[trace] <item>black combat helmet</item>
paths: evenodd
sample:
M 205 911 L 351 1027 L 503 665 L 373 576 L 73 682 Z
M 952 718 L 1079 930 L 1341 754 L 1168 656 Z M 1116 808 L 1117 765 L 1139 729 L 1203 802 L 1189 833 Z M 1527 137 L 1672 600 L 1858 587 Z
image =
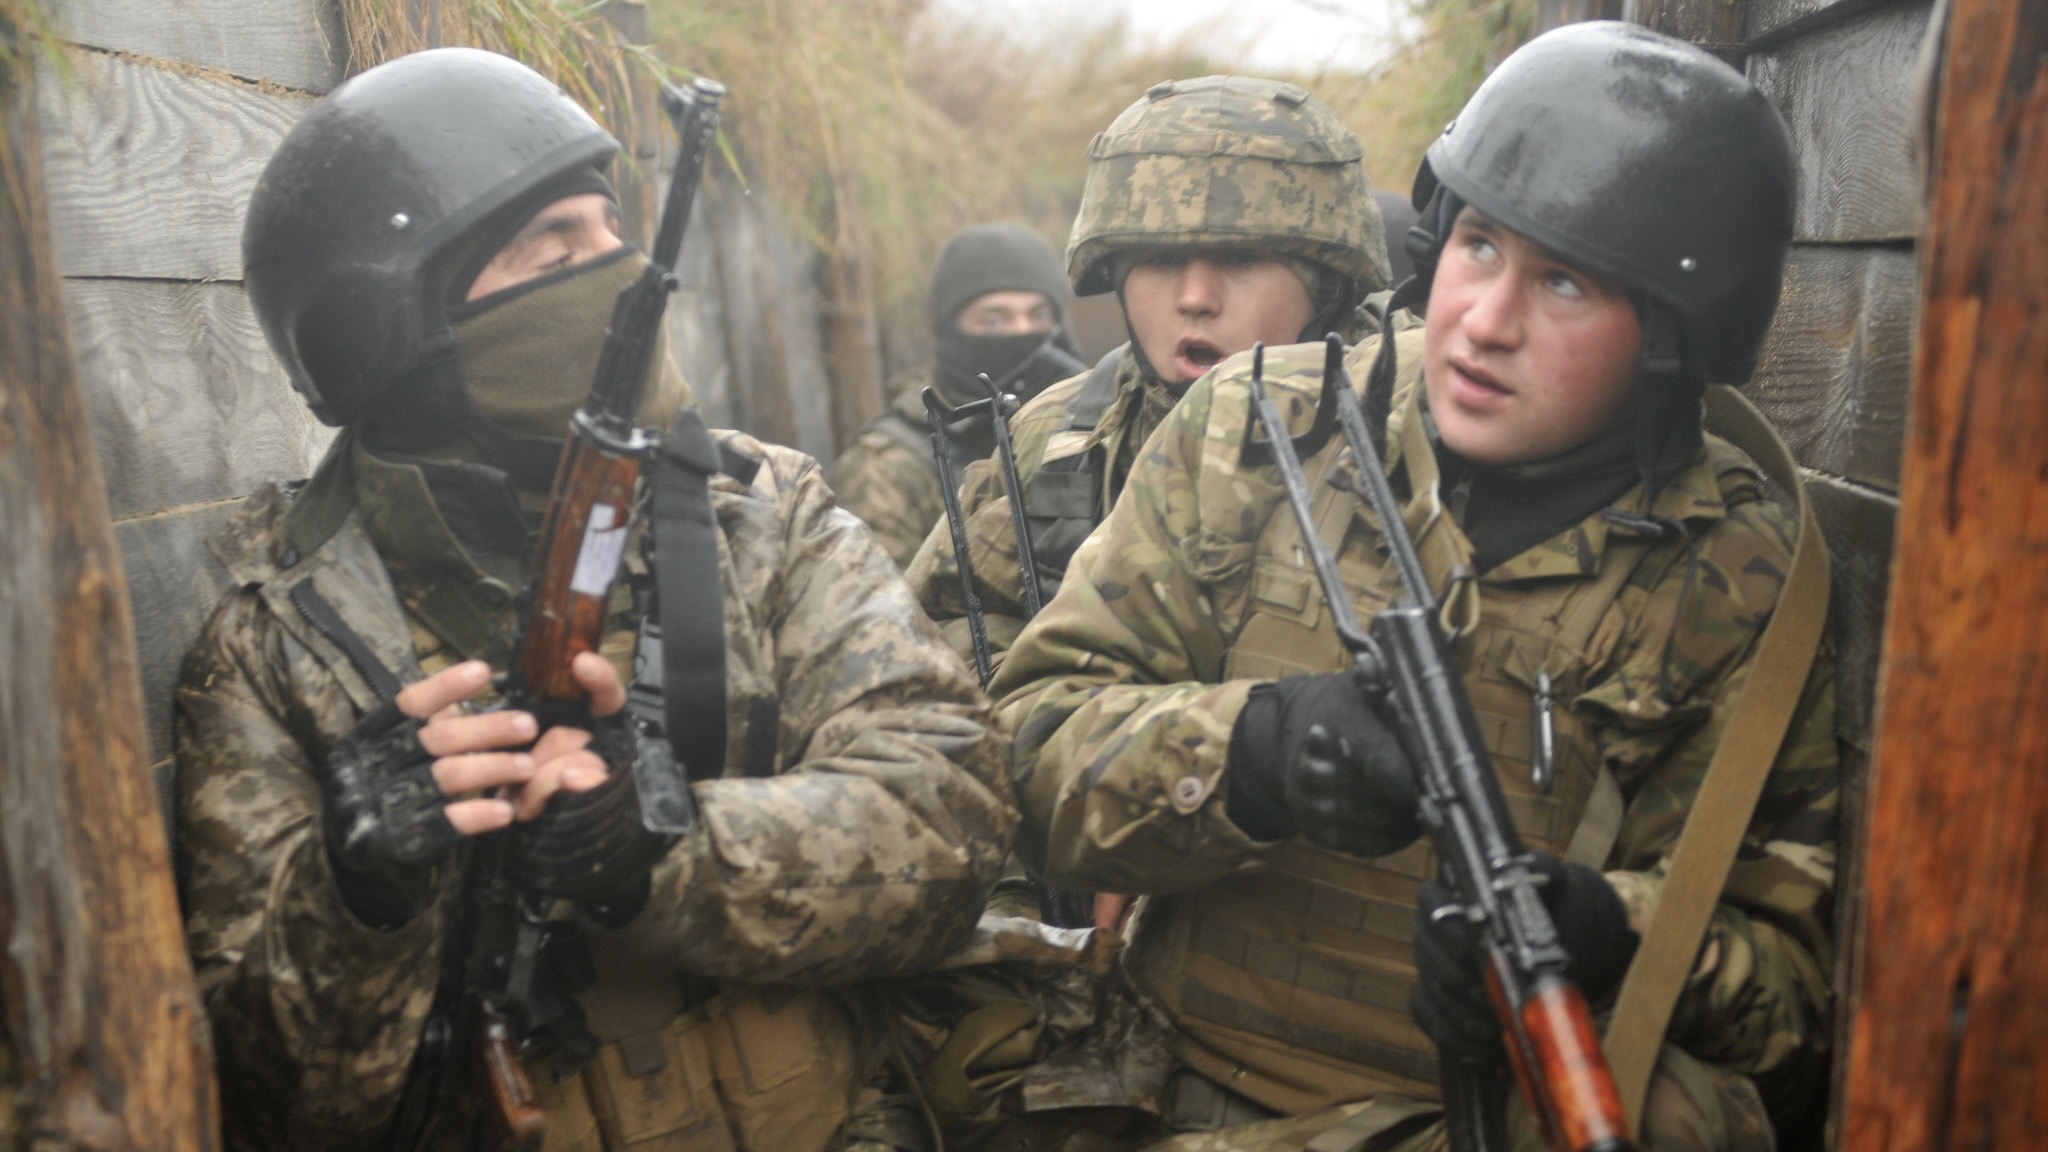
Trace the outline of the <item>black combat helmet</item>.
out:
M 601 172 L 618 149 L 617 142 L 551 82 L 515 60 L 479 50 L 452 48 L 414 53 L 368 70 L 332 91 L 295 125 L 266 166 L 252 197 L 242 240 L 246 289 L 269 342 L 319 419 L 334 426 L 354 422 L 385 392 L 407 382 L 429 389 L 444 375 L 421 369 L 446 342 L 450 301 L 531 212 L 564 195 L 602 188 Z
M 1647 374 L 1740 385 L 1750 377 L 1779 295 L 1793 225 L 1796 167 L 1786 126 L 1763 94 L 1739 72 L 1695 46 L 1626 22 L 1572 24 L 1535 38 L 1503 62 L 1426 153 L 1413 193 L 1424 223 L 1411 237 L 1421 299 L 1458 206 L 1466 203 L 1573 264 L 1618 281 L 1635 294 L 1643 314 Z

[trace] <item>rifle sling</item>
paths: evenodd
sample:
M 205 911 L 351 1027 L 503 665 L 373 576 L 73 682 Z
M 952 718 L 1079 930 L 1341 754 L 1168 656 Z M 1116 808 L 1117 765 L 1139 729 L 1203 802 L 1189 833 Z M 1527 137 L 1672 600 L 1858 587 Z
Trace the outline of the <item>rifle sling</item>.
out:
M 1604 1046 L 1632 1127 L 1638 1133 L 1649 1083 L 1676 1001 L 1690 973 L 1754 809 L 1803 692 L 1825 625 L 1829 594 L 1829 558 L 1792 456 L 1762 414 L 1733 388 L 1712 385 L 1705 395 L 1709 428 L 1746 452 L 1798 504 L 1799 537 L 1784 586 L 1752 659 L 1745 688 L 1727 724 L 1674 851 L 1658 908 L 1623 983 Z
M 666 735 L 689 781 L 712 780 L 724 774 L 727 740 L 725 641 L 717 523 L 709 492 L 709 479 L 721 470 L 722 457 L 695 407 L 680 410 L 651 467 L 652 518 L 656 552 L 657 601 L 662 639 L 663 689 Z

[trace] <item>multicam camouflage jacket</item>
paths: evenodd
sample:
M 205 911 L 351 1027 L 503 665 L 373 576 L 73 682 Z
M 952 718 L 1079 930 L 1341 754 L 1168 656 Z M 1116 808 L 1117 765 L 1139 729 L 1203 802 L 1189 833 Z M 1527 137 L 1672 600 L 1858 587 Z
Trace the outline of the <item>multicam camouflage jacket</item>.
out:
M 1004 858 L 1015 818 L 985 700 L 918 609 L 898 573 L 852 517 L 837 509 L 815 463 L 797 453 L 721 432 L 721 443 L 761 462 L 751 483 L 715 477 L 733 748 L 773 749 L 767 773 L 741 777 L 730 754 L 726 778 L 696 785 L 703 826 L 658 864 L 647 909 L 621 930 L 590 929 L 594 953 L 657 956 L 674 969 L 720 981 L 816 985 L 911 973 L 936 962 L 968 937 Z M 509 625 L 503 586 L 471 566 L 441 523 L 417 469 L 383 464 L 355 449 L 357 504 L 326 544 L 300 558 L 284 547 L 288 495 L 272 486 L 251 497 L 214 544 L 234 583 L 186 661 L 177 693 L 179 812 L 190 947 L 220 1056 L 226 1124 L 236 1147 L 373 1147 L 395 1104 L 433 996 L 448 897 L 396 931 L 376 932 L 351 919 L 337 895 L 318 826 L 319 773 L 330 748 L 377 699 L 346 656 L 293 609 L 291 590 L 310 584 L 355 629 L 379 660 L 408 680 L 472 653 L 425 626 L 436 590 L 468 597 Z M 774 728 L 763 736 L 738 721 L 766 716 Z
M 1202 951 L 1200 909 L 1222 901 L 1216 920 L 1265 914 L 1229 900 L 1261 871 L 1295 868 L 1312 851 L 1295 842 L 1255 843 L 1224 815 L 1228 741 L 1253 682 L 1226 678 L 1254 603 L 1291 602 L 1304 637 L 1342 658 L 1302 559 L 1259 552 L 1271 518 L 1291 519 L 1275 470 L 1243 464 L 1249 357 L 1238 356 L 1195 384 L 1139 459 L 1110 518 L 1076 553 L 1060 594 L 1020 636 L 990 690 L 1017 736 L 1011 765 L 1025 819 L 1016 850 L 1054 884 L 1147 894 L 1164 903 L 1140 916 L 1127 967 L 1143 976 L 1150 952 L 1169 947 L 1146 932 L 1148 919 L 1196 927 L 1192 948 Z M 1765 495 L 1757 468 L 1727 443 L 1709 436 L 1707 451 L 1658 495 L 1651 514 L 1684 522 L 1686 532 L 1656 535 L 1592 642 L 1584 681 L 1557 701 L 1619 783 L 1626 805 L 1606 867 L 1640 931 L 1654 912 L 1669 857 L 1781 585 L 1792 548 L 1791 517 Z M 1666 1038 L 1712 1064 L 1808 1092 L 1828 1036 L 1837 777 L 1831 663 L 1822 654 L 1788 734 Z M 1528 588 L 1595 580 L 1604 560 L 1628 545 L 1622 521 L 1598 514 L 1478 576 L 1479 599 L 1510 600 Z M 1299 434 L 1321 388 L 1321 346 L 1269 351 L 1267 381 Z M 1369 612 L 1385 556 L 1352 505 L 1337 558 L 1362 612 Z M 1412 384 L 1397 399 L 1387 467 L 1419 485 L 1413 500 L 1435 502 L 1435 462 L 1402 455 L 1403 430 L 1420 420 Z M 1348 451 L 1336 437 L 1305 464 L 1341 490 Z M 1400 995 L 1367 1010 L 1383 1030 L 1413 1036 Z M 1364 381 L 1376 339 L 1350 353 L 1352 379 Z M 1638 486 L 1615 501 L 1640 526 L 1644 493 Z M 1465 649 L 1468 687 L 1492 657 Z M 1311 961 L 1304 953 L 1293 994 L 1301 1003 Z M 1409 1064 L 1402 1080 L 1434 1078 L 1427 1065 Z M 1331 864 L 1324 873 L 1354 874 L 1365 862 Z M 1413 905 L 1410 892 L 1368 894 Z M 1401 339 L 1410 364 L 1420 341 Z M 1446 515 L 1432 521 L 1461 541 Z M 1361 1072 L 1349 1082 L 1390 1080 Z
M 1027 491 L 1051 449 L 1063 456 L 1090 455 L 1090 466 L 1104 469 L 1098 521 L 1114 502 L 1139 448 L 1173 408 L 1174 396 L 1163 384 L 1143 380 L 1137 358 L 1126 346 L 1117 364 L 1115 399 L 1096 428 L 1089 432 L 1061 432 L 1069 406 L 1087 378 L 1086 374 L 1055 384 L 1026 404 L 1009 420 L 1019 474 Z M 991 648 L 1000 659 L 1029 617 L 1018 575 L 1016 543 L 1004 481 L 994 458 L 975 462 L 962 473 L 961 501 L 977 595 L 984 611 Z M 962 588 L 950 534 L 943 521 L 927 535 L 905 574 L 926 611 L 936 621 L 964 660 L 973 661 Z M 1051 598 L 1065 565 L 1059 557 L 1039 555 L 1044 596 Z
M 929 532 L 944 520 L 944 504 L 918 389 L 905 390 L 888 410 L 864 427 L 834 461 L 826 477 L 841 506 L 860 517 L 900 569 L 907 568 Z

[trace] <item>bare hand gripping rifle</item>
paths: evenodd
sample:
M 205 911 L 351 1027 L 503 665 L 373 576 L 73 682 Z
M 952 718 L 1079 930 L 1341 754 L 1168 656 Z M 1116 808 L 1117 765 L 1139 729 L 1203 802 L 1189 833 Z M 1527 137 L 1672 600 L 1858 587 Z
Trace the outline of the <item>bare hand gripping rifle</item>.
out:
M 1336 419 L 1400 578 L 1401 597 L 1362 630 L 1329 546 L 1318 532 L 1295 439 L 1263 384 L 1263 347 L 1255 350 L 1250 391 L 1265 442 L 1253 443 L 1247 428 L 1246 463 L 1275 462 L 1336 629 L 1370 698 L 1386 701 L 1415 764 L 1424 819 L 1445 881 L 1459 902 L 1441 913 L 1467 917 L 1481 936 L 1488 992 L 1500 1021 L 1513 1074 L 1555 1152 L 1629 1152 L 1633 1147 L 1621 1102 L 1584 997 L 1564 973 L 1569 960 L 1538 888 L 1543 882 L 1513 825 L 1440 617 L 1440 610 L 1387 479 L 1377 437 L 1369 427 L 1344 365 L 1342 340 L 1330 335 L 1315 426 L 1301 441 L 1319 448 Z M 1447 1060 L 1441 1070 L 1450 1146 L 1460 1151 L 1505 1149 L 1505 1080 L 1492 1068 Z M 1383 401 L 1392 388 L 1393 356 L 1385 349 L 1372 370 L 1371 393 Z
M 570 671 L 575 655 L 598 650 L 623 554 L 630 538 L 643 466 L 659 452 L 696 461 L 705 474 L 716 470 L 716 451 L 695 411 L 685 410 L 666 437 L 637 425 L 692 204 L 717 127 L 724 86 L 700 77 L 686 89 L 664 84 L 660 102 L 682 142 L 646 269 L 617 298 L 590 393 L 570 423 L 533 560 L 520 639 L 504 695 L 506 706 L 533 712 L 542 731 L 561 724 L 591 727 L 587 695 Z M 526 890 L 508 875 L 514 836 L 505 831 L 478 838 L 465 861 L 449 956 L 394 1125 L 393 1148 L 418 1148 L 440 1106 L 483 1086 L 500 1152 L 539 1149 L 546 1125 L 519 1057 L 521 1042 L 550 1023 L 536 995 L 547 931 L 549 898 Z M 715 700 L 692 702 L 687 732 L 669 728 L 677 749 L 658 739 L 640 740 L 631 775 L 642 824 L 650 834 L 682 835 L 695 825 L 688 778 L 716 772 L 724 750 L 722 658 Z M 712 595 L 684 610 L 718 614 L 720 597 Z M 469 1064 L 480 1081 L 445 1072 Z

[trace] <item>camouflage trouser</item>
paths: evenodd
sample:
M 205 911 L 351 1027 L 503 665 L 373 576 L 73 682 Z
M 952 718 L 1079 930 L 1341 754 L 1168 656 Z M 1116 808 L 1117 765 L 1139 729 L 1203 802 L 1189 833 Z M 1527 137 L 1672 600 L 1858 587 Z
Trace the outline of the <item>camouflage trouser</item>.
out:
M 1139 1152 L 1441 1152 L 1449 1146 L 1435 1106 L 1405 1098 L 1386 1097 L 1307 1115 L 1269 1119 L 1201 1132 L 1185 1132 L 1144 1146 Z M 1756 1089 L 1747 1078 L 1700 1062 L 1674 1047 L 1665 1046 L 1651 1084 L 1637 1146 L 1645 1152 L 1773 1152 L 1774 1132 Z M 1534 1120 L 1517 1095 L 1510 1100 L 1508 1122 L 1513 1152 L 1544 1152 L 1547 1147 Z

